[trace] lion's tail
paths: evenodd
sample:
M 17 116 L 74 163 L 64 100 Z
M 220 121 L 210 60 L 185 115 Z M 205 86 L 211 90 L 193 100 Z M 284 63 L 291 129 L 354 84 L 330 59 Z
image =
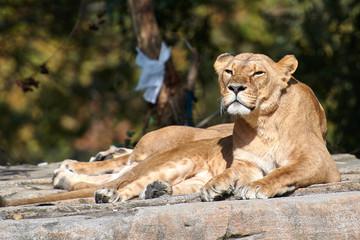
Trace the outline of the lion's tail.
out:
M 79 198 L 93 197 L 96 190 L 101 189 L 99 188 L 106 187 L 113 188 L 114 186 L 114 182 L 113 182 L 106 184 L 84 189 L 68 192 L 51 195 L 33 198 L 18 199 L 12 200 L 7 200 L 3 197 L 0 196 L 0 207 L 15 206 L 31 204 L 50 202 L 63 200 Z

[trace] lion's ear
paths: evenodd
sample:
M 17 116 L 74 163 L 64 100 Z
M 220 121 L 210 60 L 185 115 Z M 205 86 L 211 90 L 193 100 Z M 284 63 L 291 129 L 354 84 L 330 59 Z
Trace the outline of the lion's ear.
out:
M 286 55 L 277 63 L 279 67 L 283 69 L 284 74 L 288 77 L 293 74 L 296 70 L 298 65 L 298 62 L 294 55 Z
M 218 75 L 223 71 L 225 66 L 229 63 L 230 60 L 234 58 L 234 56 L 232 54 L 228 53 L 224 53 L 220 55 L 219 55 L 216 60 L 214 64 L 215 71 L 216 71 Z

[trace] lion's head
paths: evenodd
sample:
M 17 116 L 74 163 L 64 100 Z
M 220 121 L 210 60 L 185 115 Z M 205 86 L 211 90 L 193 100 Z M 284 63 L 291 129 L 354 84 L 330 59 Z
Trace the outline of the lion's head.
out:
M 275 62 L 265 55 L 259 54 L 245 53 L 234 56 L 228 53 L 223 53 L 215 61 L 214 67 L 219 77 L 219 82 L 222 99 L 221 105 L 223 109 L 226 109 L 229 114 L 236 115 L 245 116 L 255 112 L 262 114 L 266 114 L 275 110 L 279 101 L 282 90 L 287 87 L 288 82 L 295 71 L 297 67 L 298 63 L 295 57 L 291 55 L 287 55 L 278 62 Z

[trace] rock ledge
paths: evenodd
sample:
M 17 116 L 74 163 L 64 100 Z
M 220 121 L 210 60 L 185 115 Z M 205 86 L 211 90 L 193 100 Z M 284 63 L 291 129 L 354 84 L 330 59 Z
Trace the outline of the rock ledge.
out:
M 118 239 L 293 239 L 360 239 L 360 160 L 351 155 L 333 155 L 340 170 L 343 182 L 339 183 L 314 185 L 309 187 L 297 190 L 288 196 L 262 200 L 230 200 L 206 203 L 200 202 L 198 194 L 175 196 L 143 201 L 137 200 L 122 203 L 98 205 L 93 203 L 93 198 L 62 201 L 54 203 L 56 205 L 38 206 L 33 205 L 25 206 L 0 208 L 0 239 L 101 239 L 105 238 Z M 60 192 L 51 188 L 51 172 L 58 164 L 50 164 L 44 167 L 26 166 L 17 166 L 9 168 L 0 167 L 0 195 L 9 198 L 36 196 Z

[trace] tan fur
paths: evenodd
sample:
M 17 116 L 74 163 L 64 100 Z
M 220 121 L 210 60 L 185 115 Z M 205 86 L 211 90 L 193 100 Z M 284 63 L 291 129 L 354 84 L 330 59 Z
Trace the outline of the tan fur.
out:
M 178 126 L 169 126 L 146 134 L 139 142 L 131 153 L 114 158 L 102 161 L 88 162 L 80 162 L 73 160 L 67 160 L 63 161 L 59 168 L 54 173 L 54 186 L 61 189 L 74 190 L 103 184 L 123 175 L 125 172 L 129 171 L 139 163 L 150 156 L 155 156 L 189 142 L 194 142 L 200 140 L 226 136 L 231 135 L 233 128 L 233 124 L 219 124 L 206 129 L 202 129 L 190 127 Z M 119 150 L 112 147 L 110 149 L 99 153 L 104 156 L 108 154 L 115 156 Z M 125 152 L 123 148 L 120 152 Z
M 326 118 L 323 110 L 310 88 L 294 79 L 291 75 L 295 72 L 298 63 L 294 56 L 286 56 L 277 63 L 265 55 L 246 53 L 235 56 L 223 54 L 218 57 L 214 65 L 216 71 L 219 76 L 219 84 L 222 97 L 222 108 L 234 116 L 233 136 L 229 136 L 232 126 L 228 125 L 206 129 L 200 129 L 184 127 L 170 127 L 161 129 L 143 137 L 132 153 L 121 160 L 107 160 L 102 163 L 94 162 L 87 166 L 87 173 L 96 172 L 97 167 L 105 169 L 113 164 L 117 167 L 132 164 L 119 178 L 101 187 L 106 187 L 95 192 L 96 202 L 124 201 L 140 196 L 147 185 L 157 180 L 165 180 L 166 190 L 171 184 L 173 195 L 200 191 L 202 200 L 211 201 L 223 198 L 232 193 L 237 199 L 265 198 L 281 195 L 289 191 L 316 183 L 323 183 L 340 181 L 340 175 L 326 147 Z M 92 196 L 96 187 L 36 199 L 29 199 L 7 202 L 3 205 L 16 205 L 70 198 Z M 64 169 L 81 172 L 81 163 L 69 161 Z
M 326 120 L 324 111 L 310 88 L 294 79 L 291 75 L 296 69 L 298 63 L 294 56 L 286 56 L 277 63 L 264 55 L 258 54 L 242 54 L 235 56 L 224 54 L 219 56 L 215 64 L 215 69 L 218 74 L 223 106 L 229 113 L 236 113 L 233 139 L 234 149 L 233 147 L 234 161 L 232 166 L 219 175 L 210 180 L 201 190 L 201 195 L 204 200 L 209 201 L 213 200 L 227 192 L 233 191 L 238 199 L 259 198 L 266 198 L 284 194 L 297 188 L 308 186 L 315 183 L 323 183 L 340 181 L 340 175 L 326 147 Z M 232 89 L 242 89 L 236 95 Z
M 146 134 L 139 142 L 132 152 L 127 149 L 110 147 L 107 151 L 100 152 L 97 156 L 100 155 L 104 157 L 110 155 L 116 158 L 101 161 L 89 162 L 80 162 L 73 160 L 64 160 L 58 169 L 54 173 L 54 180 L 53 178 L 54 187 L 69 190 L 76 190 L 91 187 L 98 185 L 102 185 L 119 177 L 134 167 L 140 162 L 152 155 L 157 155 L 164 152 L 186 143 L 204 139 L 226 136 L 232 134 L 233 124 L 219 124 L 206 129 L 202 129 L 190 127 L 178 126 L 169 126 Z M 115 157 L 120 154 L 120 157 Z
M 231 142 L 227 146 L 227 152 L 220 152 L 224 145 L 221 137 L 231 136 L 233 128 L 233 124 L 221 124 L 205 129 L 181 126 L 169 126 L 146 134 L 138 143 L 131 154 L 108 160 L 96 162 L 78 162 L 74 160 L 65 160 L 55 172 L 54 177 L 54 186 L 60 188 L 76 191 L 49 196 L 40 197 L 31 199 L 22 199 L 10 201 L 0 201 L 0 206 L 12 206 L 77 198 L 94 196 L 94 191 L 102 187 L 113 188 L 119 188 L 124 185 L 129 184 L 127 190 L 135 187 L 140 190 L 135 194 L 128 194 L 125 198 L 125 193 L 121 200 L 126 200 L 134 197 L 138 197 L 139 193 L 150 183 L 158 179 L 163 179 L 172 178 L 174 181 L 169 181 L 173 187 L 174 194 L 197 192 L 213 175 L 206 173 L 205 170 L 186 174 L 188 168 L 197 164 L 196 160 L 204 159 L 209 155 L 220 155 L 221 160 L 224 153 L 227 157 L 228 161 L 232 161 L 231 154 L 232 154 L 231 137 L 226 139 Z M 117 170 L 123 171 L 124 167 L 130 165 L 130 167 L 120 174 L 116 180 L 112 180 L 112 176 L 118 174 Z M 213 148 L 211 154 L 204 150 L 208 148 Z M 179 169 L 174 171 L 170 170 L 169 175 L 166 168 Z M 225 162 L 220 165 L 223 170 L 226 166 Z M 221 171 L 214 167 L 213 171 L 220 173 Z M 106 172 L 110 172 L 114 174 L 98 175 Z M 136 180 L 140 180 L 133 184 L 128 183 Z M 179 174 L 178 179 L 173 176 Z M 209 166 L 204 166 L 205 169 L 209 169 Z M 197 171 L 198 167 L 191 170 Z M 185 177 L 179 175 L 185 173 Z M 185 180 L 180 183 L 179 179 Z M 148 182 L 142 183 L 144 179 Z M 188 161 L 191 157 L 193 161 Z M 152 173 L 150 177 L 146 175 Z

